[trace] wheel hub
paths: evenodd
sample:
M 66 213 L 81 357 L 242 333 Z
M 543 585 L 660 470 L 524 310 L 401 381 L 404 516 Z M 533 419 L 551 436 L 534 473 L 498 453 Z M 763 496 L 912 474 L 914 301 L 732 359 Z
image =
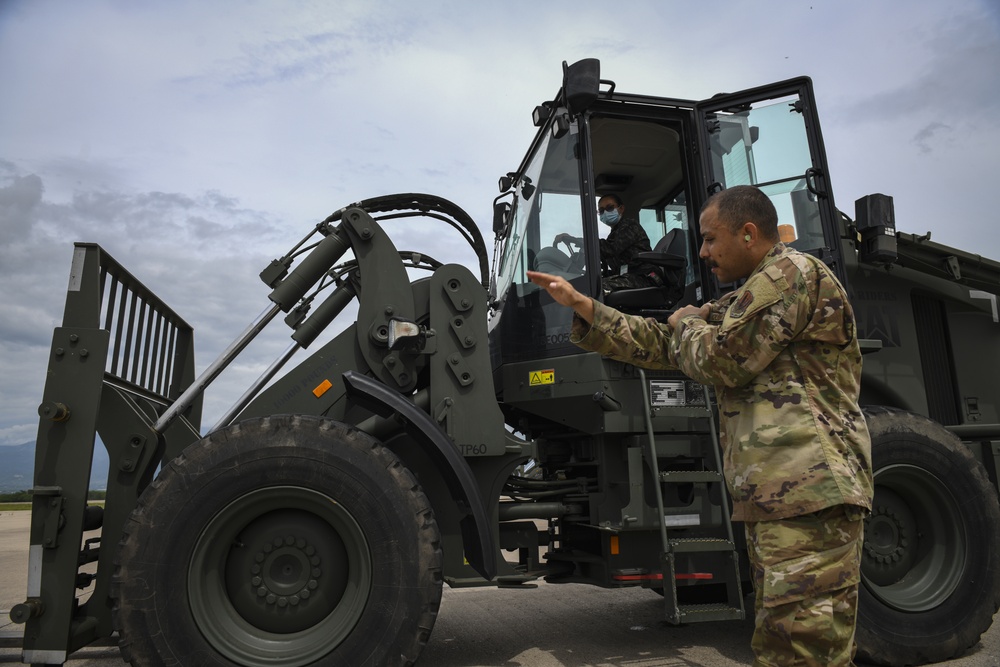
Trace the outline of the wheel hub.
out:
M 877 585 L 884 586 L 897 582 L 909 571 L 917 555 L 918 536 L 917 531 L 917 524 L 912 512 L 903 500 L 887 489 L 881 489 L 871 515 L 865 524 L 864 549 L 865 568 L 869 579 Z
M 226 569 L 227 588 L 234 607 L 241 616 L 257 628 L 276 633 L 298 632 L 314 625 L 336 608 L 347 585 L 349 570 L 345 546 L 337 533 L 311 515 L 296 511 L 278 510 L 260 516 L 241 532 L 229 554 Z M 342 563 L 340 568 L 324 568 L 324 558 L 331 563 Z
M 281 607 L 298 605 L 301 601 L 309 598 L 311 594 L 320 584 L 322 573 L 320 566 L 321 558 L 314 547 L 303 538 L 289 535 L 284 538 L 275 538 L 273 542 L 266 544 L 254 557 L 254 564 L 250 567 L 251 586 L 255 588 L 257 596 L 264 599 L 266 604 Z

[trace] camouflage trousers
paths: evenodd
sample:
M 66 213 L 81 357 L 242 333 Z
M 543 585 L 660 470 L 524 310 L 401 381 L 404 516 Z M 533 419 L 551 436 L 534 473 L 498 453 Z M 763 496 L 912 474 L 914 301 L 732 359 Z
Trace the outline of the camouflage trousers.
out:
M 749 557 L 755 588 L 755 631 L 751 643 L 755 656 L 754 667 L 788 667 L 795 666 L 840 667 L 851 666 L 856 648 L 854 640 L 857 611 L 864 510 L 853 506 L 838 505 L 815 513 L 774 521 L 749 522 L 745 524 Z

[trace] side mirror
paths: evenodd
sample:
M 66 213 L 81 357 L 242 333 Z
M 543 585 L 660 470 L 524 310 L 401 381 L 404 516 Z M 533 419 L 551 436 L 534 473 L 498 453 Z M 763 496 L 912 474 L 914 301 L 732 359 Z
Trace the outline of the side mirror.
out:
M 496 236 L 502 235 L 506 227 L 507 221 L 511 207 L 510 203 L 506 201 L 494 203 L 493 214 L 493 231 Z
M 573 115 L 583 112 L 598 99 L 600 82 L 600 60 L 593 58 L 580 60 L 572 65 L 563 64 L 564 71 L 563 86 L 565 101 L 568 109 Z

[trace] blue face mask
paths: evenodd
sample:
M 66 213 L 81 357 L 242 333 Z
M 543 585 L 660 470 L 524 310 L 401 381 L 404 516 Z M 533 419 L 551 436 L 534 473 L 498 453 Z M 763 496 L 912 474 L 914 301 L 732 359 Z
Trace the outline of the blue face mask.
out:
M 620 217 L 619 211 L 616 208 L 611 211 L 602 211 L 600 215 L 600 221 L 609 226 L 613 226 L 619 221 Z

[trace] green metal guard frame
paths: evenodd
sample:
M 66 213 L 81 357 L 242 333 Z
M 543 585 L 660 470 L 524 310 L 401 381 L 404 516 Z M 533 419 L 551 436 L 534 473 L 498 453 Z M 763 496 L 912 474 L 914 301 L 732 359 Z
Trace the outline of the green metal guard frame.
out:
M 114 552 L 127 519 L 161 462 L 174 457 L 185 446 L 200 437 L 201 396 L 160 436 L 151 429 L 157 418 L 195 378 L 193 328 L 98 245 L 77 242 L 74 251 L 62 326 L 55 329 L 49 358 L 36 445 L 29 555 L 29 575 L 26 601 L 11 610 L 11 619 L 24 624 L 23 659 L 34 664 L 62 664 L 73 651 L 113 632 L 110 593 L 114 571 Z M 110 456 L 106 509 L 87 504 L 96 432 Z M 98 561 L 96 574 L 81 573 L 81 566 Z M 84 533 L 101 528 L 100 536 L 83 542 Z M 90 597 L 81 603 L 76 594 L 93 586 Z

